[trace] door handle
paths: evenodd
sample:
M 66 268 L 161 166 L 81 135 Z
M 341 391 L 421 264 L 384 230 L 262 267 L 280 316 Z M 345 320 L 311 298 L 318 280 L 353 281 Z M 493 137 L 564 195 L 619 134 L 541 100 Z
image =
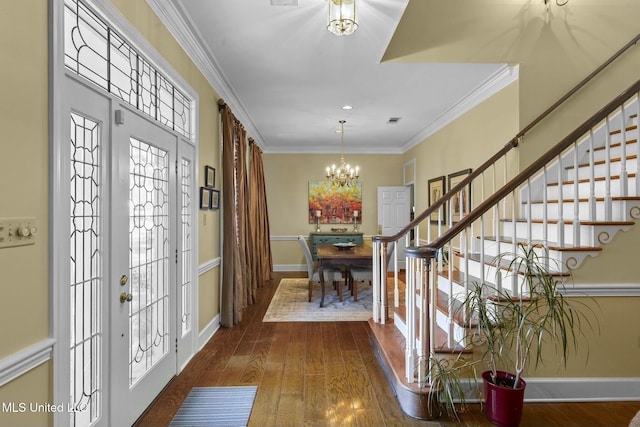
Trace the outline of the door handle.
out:
M 129 293 L 123 292 L 120 295 L 120 302 L 122 303 L 129 302 L 133 299 L 133 295 Z

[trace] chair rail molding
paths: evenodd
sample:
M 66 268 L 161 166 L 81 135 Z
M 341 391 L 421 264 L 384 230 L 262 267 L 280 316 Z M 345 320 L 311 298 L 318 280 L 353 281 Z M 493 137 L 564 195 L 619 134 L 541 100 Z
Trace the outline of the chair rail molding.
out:
M 53 354 L 53 348 L 56 342 L 54 338 L 47 338 L 31 346 L 19 351 L 0 360 L 0 387 L 21 376 L 45 362 L 51 359 Z

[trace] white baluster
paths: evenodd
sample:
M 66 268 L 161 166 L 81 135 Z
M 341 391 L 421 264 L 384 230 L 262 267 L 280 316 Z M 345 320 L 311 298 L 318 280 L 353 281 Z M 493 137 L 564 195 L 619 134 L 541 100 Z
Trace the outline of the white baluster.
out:
M 622 125 L 621 134 L 621 160 L 620 183 L 620 196 L 628 196 L 628 182 L 627 159 L 627 140 L 626 136 L 627 120 L 625 105 L 623 103 L 621 111 L 621 121 Z
M 375 241 L 373 245 L 373 267 L 372 265 L 373 273 L 373 285 L 372 283 L 373 291 L 373 320 L 375 324 L 380 322 L 380 256 L 380 250 L 381 242 Z
M 526 242 L 528 247 L 530 248 L 532 244 L 532 207 L 533 203 L 532 192 L 532 188 L 530 178 L 527 178 L 527 182 L 526 186 L 527 190 L 527 220 Z M 516 247 L 514 245 L 514 250 Z
M 414 382 L 415 354 L 415 346 L 416 338 L 415 331 L 416 289 L 416 260 L 413 258 L 407 258 L 407 281 L 405 291 L 406 330 L 405 343 L 405 374 L 408 382 Z
M 605 221 L 612 221 L 612 208 L 611 185 L 611 140 L 610 125 L 609 116 L 606 119 L 606 144 L 605 151 L 606 155 L 605 172 L 605 189 L 606 189 L 604 201 L 605 217 Z
M 640 94 L 637 94 L 635 102 L 636 106 L 636 120 L 635 133 L 634 131 L 636 142 L 636 163 L 634 184 L 635 186 L 635 196 L 640 195 L 640 167 L 637 166 L 640 165 Z
M 543 191 L 543 198 L 542 202 L 543 206 L 543 222 L 542 226 L 543 230 L 542 240 L 545 247 L 549 245 L 548 236 L 548 176 L 548 172 L 546 164 L 543 168 L 543 172 L 542 177 L 543 181 L 542 185 Z
M 573 148 L 574 166 L 576 173 L 573 185 L 574 185 L 574 205 L 572 230 L 573 232 L 573 246 L 576 247 L 580 246 L 580 223 L 579 214 L 580 210 L 579 179 L 578 168 L 579 170 L 578 156 L 578 152 L 577 141 L 574 141 Z M 564 240 L 560 246 L 565 247 Z
M 588 201 L 589 209 L 589 217 L 590 221 L 596 221 L 597 219 L 596 197 L 595 192 L 595 143 L 593 135 L 593 127 L 590 131 L 589 142 L 589 197 Z
M 562 159 L 561 155 L 558 155 L 558 212 L 558 224 L 557 222 L 558 230 L 558 243 L 564 242 L 564 229 L 563 206 L 563 174 L 562 172 L 563 168 Z M 577 177 L 577 171 L 575 171 L 576 179 Z

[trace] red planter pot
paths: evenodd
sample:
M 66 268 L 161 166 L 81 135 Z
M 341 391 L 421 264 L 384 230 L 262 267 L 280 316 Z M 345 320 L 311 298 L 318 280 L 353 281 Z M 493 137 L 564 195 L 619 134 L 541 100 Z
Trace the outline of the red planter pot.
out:
M 509 384 L 513 385 L 515 379 L 515 375 L 500 371 L 497 371 L 497 384 L 491 383 L 491 371 L 487 371 L 482 374 L 484 385 L 484 391 L 486 406 L 486 416 L 495 425 L 501 427 L 517 427 L 521 420 L 526 382 L 522 379 L 519 380 L 519 387 L 514 389 L 512 386 L 504 386 L 499 384 Z

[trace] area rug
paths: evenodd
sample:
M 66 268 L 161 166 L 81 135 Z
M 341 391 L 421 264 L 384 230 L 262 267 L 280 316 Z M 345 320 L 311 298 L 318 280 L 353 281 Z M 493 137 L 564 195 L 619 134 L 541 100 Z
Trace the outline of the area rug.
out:
M 170 423 L 169 427 L 184 427 L 188 426 L 199 427 L 243 427 L 247 426 L 258 386 L 238 386 L 236 387 L 194 387 L 189 394 Z
M 319 284 L 314 284 L 312 302 L 308 302 L 308 278 L 282 278 L 264 317 L 262 322 L 298 322 L 313 321 L 317 322 L 330 321 L 366 321 L 372 317 L 372 309 L 373 293 L 372 288 L 367 282 L 358 284 L 358 301 L 354 302 L 350 292 L 344 287 L 342 303 L 338 299 L 337 293 L 333 288 L 332 284 L 326 283 L 325 307 L 320 308 L 321 289 Z

